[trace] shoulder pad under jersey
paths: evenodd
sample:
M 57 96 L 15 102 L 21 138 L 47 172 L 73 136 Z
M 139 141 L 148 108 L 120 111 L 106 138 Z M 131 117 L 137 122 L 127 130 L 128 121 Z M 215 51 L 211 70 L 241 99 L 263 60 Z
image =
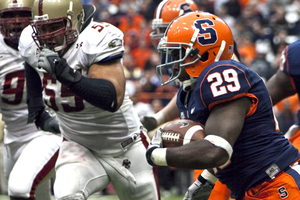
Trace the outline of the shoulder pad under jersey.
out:
M 217 104 L 221 102 L 229 101 L 236 98 L 247 95 L 253 84 L 263 80 L 255 73 L 241 63 L 231 60 L 224 61 L 216 62 L 207 67 L 200 75 L 198 78 L 197 86 L 199 86 L 199 93 L 204 105 L 207 107 Z
M 35 61 L 36 53 L 37 46 L 36 45 L 32 38 L 32 33 L 33 31 L 31 26 L 29 25 L 22 31 L 19 42 L 19 47 L 18 45 L 20 55 L 24 58 L 23 59 L 32 66 Z
M 91 22 L 82 32 L 79 37 L 78 43 L 82 43 L 82 51 L 87 54 L 108 54 L 105 57 L 111 56 L 111 54 L 115 54 L 115 55 L 124 51 L 123 40 L 124 35 L 123 32 L 116 27 L 108 23 L 102 22 L 103 23 L 95 22 Z
M 289 75 L 300 75 L 300 70 L 299 65 L 300 67 L 300 61 L 298 58 L 300 54 L 300 40 L 297 40 L 297 41 L 291 44 L 285 48 L 283 52 L 281 57 L 281 61 L 280 70 Z

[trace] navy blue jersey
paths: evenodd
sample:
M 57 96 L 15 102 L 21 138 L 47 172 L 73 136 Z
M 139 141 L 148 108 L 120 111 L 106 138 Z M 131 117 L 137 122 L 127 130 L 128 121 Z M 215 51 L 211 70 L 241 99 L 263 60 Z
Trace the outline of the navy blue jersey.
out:
M 300 40 L 297 40 L 297 41 L 291 44 L 284 49 L 282 57 L 282 62 L 280 67 L 280 71 L 281 70 L 289 76 L 291 77 L 292 83 L 294 86 L 298 94 L 299 99 L 300 97 L 300 61 L 299 57 L 300 51 Z M 300 115 L 300 111 L 298 111 L 297 120 L 297 124 L 300 125 L 300 118 L 299 120 Z
M 273 164 L 278 166 L 280 170 L 283 170 L 300 157 L 297 149 L 292 146 L 279 130 L 274 117 L 270 96 L 262 79 L 254 72 L 241 63 L 231 60 L 212 63 L 199 76 L 194 90 L 189 94 L 183 91 L 182 86 L 178 92 L 177 105 L 179 109 L 181 119 L 190 119 L 205 124 L 212 108 L 218 104 L 246 96 L 250 98 L 252 102 L 250 110 L 245 117 L 244 125 L 240 134 L 233 147 L 233 153 L 231 159 L 231 163 L 226 167 L 222 169 L 218 169 L 218 173 L 216 175 L 222 183 L 226 185 L 232 192 L 232 197 L 235 198 L 243 196 L 245 192 L 252 187 L 271 178 L 266 172 Z

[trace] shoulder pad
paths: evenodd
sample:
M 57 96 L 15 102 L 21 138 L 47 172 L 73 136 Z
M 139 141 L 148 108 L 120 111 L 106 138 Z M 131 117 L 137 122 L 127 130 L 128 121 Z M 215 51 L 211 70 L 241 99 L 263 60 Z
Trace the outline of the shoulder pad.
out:
M 198 78 L 197 87 L 199 88 L 199 92 L 204 105 L 208 107 L 212 104 L 217 104 L 218 102 L 222 102 L 229 101 L 233 99 L 238 97 L 243 96 L 248 93 L 252 86 L 253 85 L 262 80 L 257 74 L 242 64 L 238 62 L 231 60 L 226 61 L 222 61 L 216 62 L 207 67 L 200 75 Z
M 108 23 L 104 23 L 92 22 L 83 30 L 84 31 L 80 34 L 78 42 L 82 42 L 82 51 L 87 54 L 116 54 L 120 53 L 124 51 L 123 40 L 124 35 L 123 32 L 116 27 Z

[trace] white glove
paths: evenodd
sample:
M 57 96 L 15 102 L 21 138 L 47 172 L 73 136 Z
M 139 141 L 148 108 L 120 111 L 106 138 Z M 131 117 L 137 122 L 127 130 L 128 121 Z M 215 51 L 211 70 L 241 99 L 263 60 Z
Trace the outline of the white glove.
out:
M 157 130 L 148 147 L 146 152 L 146 156 L 147 160 L 150 165 L 154 166 L 157 165 L 153 162 L 152 157 L 152 153 L 155 149 L 160 148 L 162 148 L 162 132 L 163 132 L 161 128 L 158 130 Z
M 189 187 L 183 199 L 184 200 L 208 200 L 217 178 L 211 174 L 208 170 L 204 170 L 199 176 L 195 182 Z

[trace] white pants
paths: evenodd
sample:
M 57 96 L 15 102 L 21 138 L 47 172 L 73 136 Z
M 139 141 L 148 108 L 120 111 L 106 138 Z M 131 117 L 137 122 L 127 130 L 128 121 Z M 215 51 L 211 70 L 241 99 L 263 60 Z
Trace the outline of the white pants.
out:
M 61 147 L 56 166 L 56 179 L 54 185 L 55 198 L 59 200 L 65 197 L 76 194 L 83 193 L 85 200 L 91 195 L 96 192 L 102 191 L 111 182 L 120 200 L 158 200 L 159 198 L 157 188 L 157 184 L 154 177 L 153 167 L 148 164 L 145 157 L 145 153 L 146 149 L 141 141 L 136 141 L 123 155 L 116 157 L 97 157 L 88 149 L 72 141 L 64 141 Z M 124 164 L 127 160 L 129 164 Z
M 22 142 L 16 142 L 4 145 L 4 172 L 7 179 L 8 177 L 8 192 L 9 196 L 27 198 L 31 197 L 32 199 L 35 195 L 36 200 L 51 200 L 50 191 L 50 179 L 54 172 L 55 163 L 58 155 L 59 147 L 61 143 L 61 137 L 50 133 L 44 133 L 46 134 L 35 138 L 28 142 L 20 143 Z

